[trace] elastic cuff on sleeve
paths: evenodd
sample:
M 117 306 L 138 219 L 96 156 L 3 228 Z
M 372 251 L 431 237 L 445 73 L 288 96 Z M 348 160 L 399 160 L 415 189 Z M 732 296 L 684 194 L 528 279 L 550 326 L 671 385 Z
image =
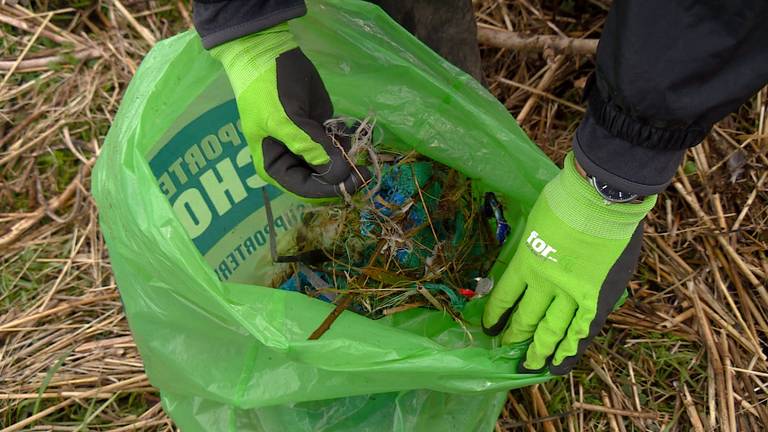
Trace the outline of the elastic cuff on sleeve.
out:
M 681 125 L 674 122 L 659 121 L 653 122 L 635 117 L 628 114 L 609 97 L 601 93 L 608 93 L 607 85 L 598 82 L 597 74 L 593 74 L 590 78 L 585 93 L 590 112 L 596 123 L 616 137 L 632 143 L 649 149 L 666 150 L 682 150 L 697 145 L 708 133 L 711 127 L 693 124 L 687 125 Z
M 644 146 L 636 145 L 615 136 L 596 123 L 590 107 L 575 134 L 573 148 L 576 159 L 586 172 L 615 188 L 628 192 L 646 196 L 658 193 L 665 189 L 673 177 L 685 154 L 686 149 L 655 149 Z
M 205 49 L 210 49 L 222 44 L 269 28 L 295 18 L 305 15 L 307 10 L 305 5 L 301 4 L 294 7 L 280 10 L 268 15 L 258 17 L 258 18 L 233 26 L 227 27 L 222 30 L 216 32 L 205 34 L 202 38 L 202 43 Z

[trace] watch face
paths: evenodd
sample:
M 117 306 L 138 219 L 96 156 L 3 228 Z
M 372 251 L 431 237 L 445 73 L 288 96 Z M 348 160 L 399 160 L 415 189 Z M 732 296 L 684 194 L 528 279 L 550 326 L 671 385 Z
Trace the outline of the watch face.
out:
M 612 187 L 606 183 L 601 181 L 594 177 L 591 177 L 590 180 L 597 192 L 608 202 L 621 203 L 629 202 L 635 200 L 638 196 L 638 194 L 629 193 Z

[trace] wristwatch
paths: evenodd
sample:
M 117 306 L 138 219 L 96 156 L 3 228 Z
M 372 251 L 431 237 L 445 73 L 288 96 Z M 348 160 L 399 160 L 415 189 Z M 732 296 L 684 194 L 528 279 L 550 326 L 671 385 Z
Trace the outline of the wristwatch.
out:
M 639 194 L 622 191 L 621 189 L 615 188 L 593 176 L 587 175 L 590 183 L 601 197 L 608 203 L 628 203 L 640 200 Z
M 643 197 L 638 194 L 624 191 L 614 187 L 592 175 L 586 173 L 577 160 L 575 165 L 578 172 L 585 178 L 586 178 L 596 191 L 604 200 L 606 204 L 617 203 L 625 203 L 642 202 Z

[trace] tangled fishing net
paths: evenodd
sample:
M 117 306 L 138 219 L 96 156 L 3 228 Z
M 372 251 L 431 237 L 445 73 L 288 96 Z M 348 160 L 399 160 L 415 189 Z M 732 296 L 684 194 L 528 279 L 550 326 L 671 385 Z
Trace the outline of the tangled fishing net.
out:
M 290 270 L 273 280 L 273 287 L 298 292 L 335 304 L 339 310 L 348 309 L 374 319 L 415 308 L 430 308 L 444 311 L 460 321 L 460 312 L 468 300 L 488 293 L 491 283 L 486 277 L 509 230 L 500 207 L 493 194 L 479 194 L 473 187 L 472 181 L 457 171 L 413 152 L 405 154 L 386 149 L 372 121 L 341 118 L 326 122 L 327 131 L 341 149 L 340 140 L 350 140 L 345 156 L 351 165 L 365 163 L 372 170 L 372 179 L 354 195 L 345 193 L 344 201 L 312 208 L 305 212 L 302 223 L 296 233 L 295 261 Z

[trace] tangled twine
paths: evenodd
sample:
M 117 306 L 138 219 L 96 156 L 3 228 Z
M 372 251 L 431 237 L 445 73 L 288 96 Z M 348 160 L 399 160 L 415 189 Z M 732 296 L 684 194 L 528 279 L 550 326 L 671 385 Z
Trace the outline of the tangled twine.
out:
M 361 187 L 365 187 L 371 180 L 366 180 L 357 168 L 355 162 L 361 151 L 367 152 L 376 180 L 375 185 L 368 190 L 365 200 L 370 200 L 380 188 L 382 177 L 380 161 L 374 147 L 381 142 L 381 135 L 378 140 L 374 141 L 374 134 L 375 120 L 369 116 L 362 120 L 353 117 L 341 116 L 329 119 L 323 124 L 329 137 L 342 154 L 363 183 Z M 351 195 L 342 182 L 339 187 L 346 202 L 351 203 Z M 343 145 L 339 142 L 339 138 L 349 138 L 351 143 L 350 150 L 346 151 Z M 350 133 L 350 125 L 357 125 L 354 131 Z

